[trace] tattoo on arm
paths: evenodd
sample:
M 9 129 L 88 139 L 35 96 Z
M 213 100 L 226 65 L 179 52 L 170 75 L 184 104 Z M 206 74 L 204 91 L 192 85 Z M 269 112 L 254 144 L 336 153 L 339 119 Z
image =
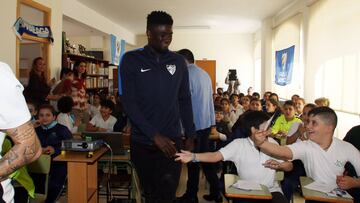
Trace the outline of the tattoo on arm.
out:
M 8 175 L 9 175 L 13 172 L 26 164 L 36 160 L 41 153 L 40 143 L 38 139 L 34 129 L 30 121 L 24 124 L 13 129 L 5 130 L 10 137 L 14 143 L 14 146 L 1 158 L 0 163 L 0 180 L 6 179 Z

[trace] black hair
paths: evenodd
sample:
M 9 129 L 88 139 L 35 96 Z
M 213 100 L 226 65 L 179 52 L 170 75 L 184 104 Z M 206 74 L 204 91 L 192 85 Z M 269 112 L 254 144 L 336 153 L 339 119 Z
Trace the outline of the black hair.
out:
M 215 105 L 214 107 L 214 111 L 217 112 L 222 112 L 222 108 L 221 105 Z
M 70 73 L 72 73 L 73 75 L 74 71 L 69 68 L 63 67 L 61 70 L 60 75 L 60 79 L 61 79 L 66 75 Z
M 63 96 L 65 97 L 61 97 L 58 101 L 57 105 L 58 109 L 61 113 L 67 113 L 71 112 L 72 108 L 74 104 L 74 102 L 72 98 L 73 97 L 67 96 Z
M 268 101 L 275 106 L 276 106 L 276 109 L 280 108 L 280 106 L 279 102 L 271 98 L 268 100 Z
M 319 116 L 324 123 L 325 121 L 325 123 L 333 126 L 334 128 L 335 129 L 337 125 L 337 116 L 334 110 L 328 107 L 322 106 L 324 107 L 318 107 L 314 108 L 308 112 L 308 116 Z
M 311 108 L 312 109 L 317 107 L 317 105 L 312 103 L 309 103 L 305 105 L 304 108 Z
M 167 13 L 163 11 L 152 11 L 147 17 L 147 30 L 150 30 L 153 26 L 162 25 L 173 25 L 173 20 L 171 16 Z
M 102 100 L 100 104 L 102 107 L 106 107 L 110 109 L 112 110 L 110 111 L 114 111 L 115 105 L 110 99 L 104 99 L 106 100 Z
M 240 115 L 238 119 L 234 125 L 232 129 L 232 130 L 234 133 L 237 128 L 240 128 L 240 130 L 242 133 L 243 137 L 247 137 L 251 136 L 251 127 L 258 129 L 261 124 L 266 121 L 270 118 L 265 112 L 259 111 L 249 110 Z
M 284 102 L 283 106 L 291 106 L 295 108 L 296 107 L 295 103 L 291 100 L 288 100 Z
M 193 64 L 195 60 L 194 61 L 194 56 L 192 52 L 188 49 L 182 49 L 177 52 L 177 53 L 183 56 L 189 63 Z
M 278 102 L 279 100 L 279 98 L 277 94 L 275 93 L 271 93 L 269 97 L 270 99 L 272 96 L 276 96 Z
M 231 94 L 230 97 L 230 101 L 234 100 L 233 99 L 233 97 L 238 97 L 239 100 L 239 95 L 237 94 Z
M 79 74 L 77 68 L 81 63 L 85 63 L 86 65 L 86 62 L 84 61 L 76 61 L 74 65 L 74 70 L 73 68 L 74 75 L 77 79 L 79 76 Z M 86 69 L 85 72 L 81 75 L 82 79 L 85 79 L 86 77 Z
M 257 92 L 253 92 L 252 97 L 255 97 L 260 98 L 260 94 Z
M 49 104 L 42 104 L 40 107 L 39 105 L 38 112 L 39 113 L 41 109 L 46 109 L 50 110 L 53 115 L 55 116 L 56 114 L 54 107 Z

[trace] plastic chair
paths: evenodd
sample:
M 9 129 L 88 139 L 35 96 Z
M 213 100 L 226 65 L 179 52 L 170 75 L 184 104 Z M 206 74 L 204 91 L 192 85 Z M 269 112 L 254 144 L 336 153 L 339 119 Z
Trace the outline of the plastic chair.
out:
M 27 168 L 30 175 L 32 177 L 35 184 L 35 197 L 29 199 L 29 202 L 44 202 L 47 196 L 48 190 L 49 175 L 51 163 L 51 159 L 50 155 L 44 155 L 44 154 L 39 157 L 39 159 L 27 165 Z

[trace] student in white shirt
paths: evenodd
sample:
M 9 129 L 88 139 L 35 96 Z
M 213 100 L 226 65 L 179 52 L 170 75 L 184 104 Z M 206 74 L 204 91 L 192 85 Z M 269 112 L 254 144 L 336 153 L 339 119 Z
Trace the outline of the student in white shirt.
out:
M 0 189 L 0 202 L 14 202 L 14 190 L 8 177 L 12 173 L 17 169 L 37 159 L 41 154 L 41 147 L 40 142 L 30 121 L 31 117 L 24 98 L 23 93 L 24 88 L 16 78 L 9 66 L 7 64 L 0 62 L 0 93 L 1 97 L 0 102 L 0 152 L 6 133 L 14 143 L 14 145 L 2 158 L 0 155 L 0 182 L 1 180 Z
M 57 122 L 67 127 L 71 133 L 75 133 L 78 132 L 78 126 L 80 125 L 81 121 L 81 120 L 79 117 L 75 118 L 72 113 L 71 115 L 72 108 L 74 104 L 72 97 L 68 96 L 67 96 L 60 98 L 57 104 L 58 109 L 60 112 L 58 116 L 57 117 Z
M 276 170 L 282 170 L 289 171 L 293 168 L 291 162 L 283 162 L 275 160 L 263 153 L 255 146 L 251 136 L 250 135 L 258 129 L 266 128 L 265 127 L 269 118 L 264 112 L 258 111 L 252 111 L 250 110 L 243 114 L 245 122 L 240 126 L 244 134 L 245 138 L 236 139 L 223 148 L 216 152 L 198 153 L 192 153 L 188 151 L 182 151 L 176 154 L 177 158 L 174 160 L 186 163 L 191 161 L 195 162 L 199 161 L 204 162 L 233 161 L 236 166 L 237 172 L 241 179 L 246 180 L 253 181 L 267 186 L 274 197 L 270 202 L 278 203 L 287 202 L 287 199 L 283 195 L 280 187 L 277 181 L 275 181 L 275 176 Z M 269 142 L 276 144 L 278 143 L 271 138 L 269 138 Z M 248 200 L 240 200 L 242 202 Z M 264 202 L 262 199 L 260 202 Z
M 107 132 L 113 132 L 113 128 L 117 120 L 114 116 L 111 115 L 114 109 L 114 103 L 110 100 L 106 99 L 101 102 L 100 114 L 95 115 L 88 124 L 86 130 L 87 131 Z
M 360 174 L 360 152 L 352 145 L 337 138 L 332 137 L 337 124 L 337 117 L 335 112 L 329 107 L 318 107 L 311 110 L 308 115 L 308 122 L 306 125 L 306 130 L 309 140 L 301 142 L 297 142 L 291 145 L 283 146 L 278 146 L 271 143 L 265 138 L 269 135 L 269 131 L 258 131 L 252 135 L 255 143 L 263 152 L 275 157 L 285 160 L 289 160 L 300 159 L 304 164 L 307 176 L 312 178 L 315 181 L 332 187 L 346 190 L 352 188 L 356 188 L 360 187 L 360 178 L 351 177 L 346 175 L 344 168 L 346 162 L 350 162 L 354 167 L 357 173 Z M 360 200 L 355 200 L 356 202 Z

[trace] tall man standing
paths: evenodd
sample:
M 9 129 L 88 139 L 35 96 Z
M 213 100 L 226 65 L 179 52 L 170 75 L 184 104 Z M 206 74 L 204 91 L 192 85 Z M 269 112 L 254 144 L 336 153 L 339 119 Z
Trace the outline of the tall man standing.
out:
M 192 52 L 187 49 L 183 49 L 177 52 L 183 56 L 188 67 L 189 73 L 190 88 L 196 134 L 194 152 L 198 153 L 203 152 L 215 151 L 214 143 L 209 143 L 210 127 L 215 125 L 215 117 L 213 100 L 212 95 L 213 95 L 211 79 L 207 73 L 202 69 L 194 64 L 194 57 Z M 179 198 L 181 202 L 185 203 L 190 202 L 194 203 L 198 202 L 197 194 L 198 190 L 200 167 L 200 163 L 187 163 L 188 173 L 187 188 L 185 194 Z M 205 175 L 210 184 L 210 194 L 202 196 L 205 200 L 211 201 L 222 202 L 222 198 L 220 194 L 219 185 L 219 180 L 216 173 L 216 167 L 214 163 L 201 163 Z
M 180 122 L 182 122 L 187 140 L 185 145 L 187 149 L 192 150 L 193 144 L 193 138 L 195 134 L 189 85 L 188 70 L 183 58 L 179 55 L 168 50 L 168 47 L 172 40 L 172 27 L 173 21 L 171 16 L 165 12 L 161 11 L 152 11 L 147 18 L 147 33 L 148 43 L 144 48 L 128 52 L 123 57 L 120 66 L 120 85 L 119 89 L 125 110 L 129 117 L 132 124 L 131 139 L 131 159 L 139 177 L 143 197 L 146 203 L 152 203 L 171 202 L 175 201 L 175 195 L 180 176 L 181 168 L 181 164 L 174 161 L 175 152 L 181 148 L 181 129 Z

